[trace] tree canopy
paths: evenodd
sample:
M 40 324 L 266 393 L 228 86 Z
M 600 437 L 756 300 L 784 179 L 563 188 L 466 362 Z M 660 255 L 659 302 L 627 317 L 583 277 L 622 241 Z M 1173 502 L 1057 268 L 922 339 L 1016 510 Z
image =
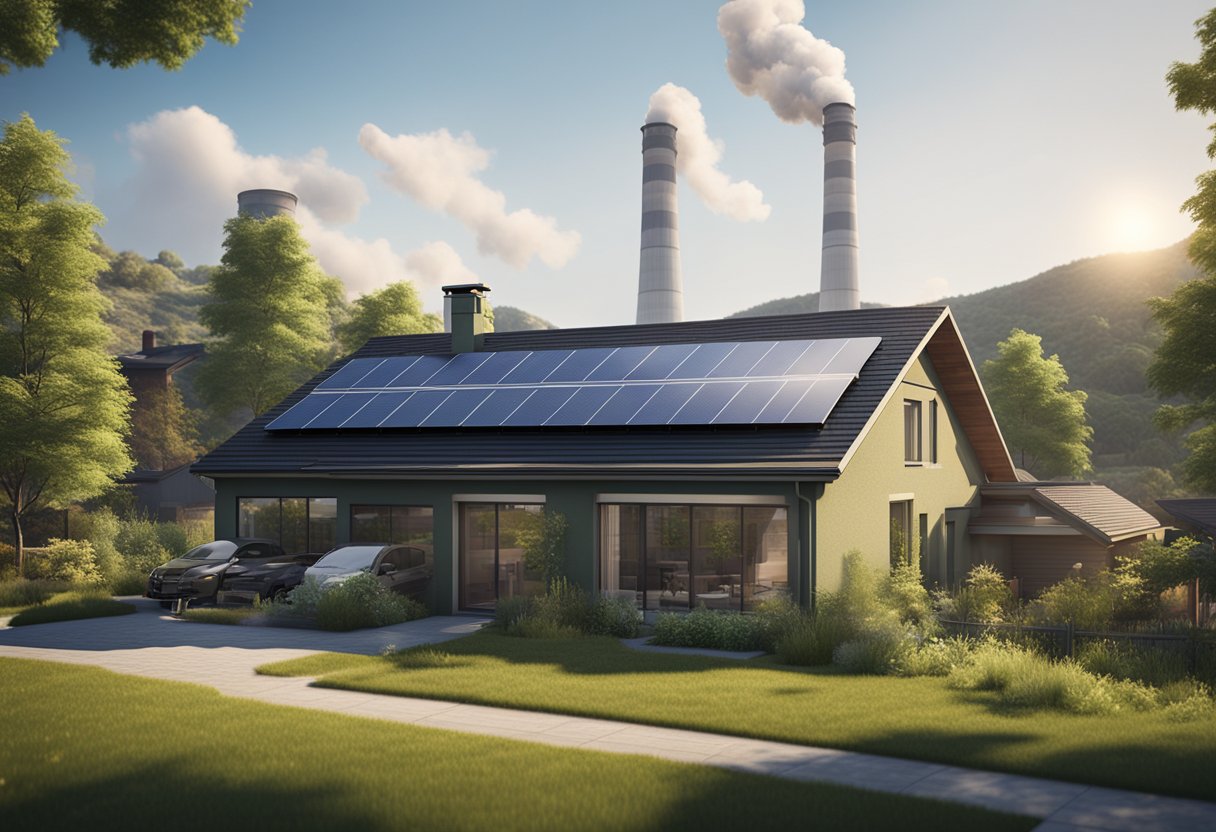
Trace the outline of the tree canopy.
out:
M 41 67 L 58 47 L 60 31 L 75 31 L 88 44 L 90 60 L 97 65 L 104 63 L 116 68 L 126 68 L 142 62 L 154 61 L 167 69 L 177 69 L 201 49 L 208 37 L 229 45 L 237 43 L 240 23 L 251 0 L 0 0 L 0 75 L 7 74 L 12 67 Z
M 116 362 L 105 350 L 110 334 L 101 317 L 106 304 L 96 285 L 97 274 L 107 263 L 93 251 L 94 227 L 105 219 L 94 206 L 75 200 L 76 187 L 66 178 L 71 160 L 61 141 L 52 131 L 39 131 L 28 115 L 5 125 L 0 148 L 0 503 L 10 512 L 19 570 L 23 567 L 22 521 L 28 511 L 41 506 L 61 507 L 99 494 L 132 466 L 125 440 L 129 429 L 130 394 Z
M 1185 442 L 1190 454 L 1183 462 L 1183 476 L 1190 484 L 1207 491 L 1216 491 L 1216 329 L 1213 325 L 1216 320 L 1216 170 L 1210 170 L 1197 177 L 1198 192 L 1182 205 L 1199 226 L 1188 245 L 1188 254 L 1202 276 L 1179 286 L 1169 298 L 1154 298 L 1149 305 L 1165 335 L 1145 373 L 1150 384 L 1161 396 L 1182 399 L 1181 405 L 1165 405 L 1156 413 L 1156 423 L 1165 430 L 1180 431 L 1198 423 L 1199 427 L 1188 435 Z M 1206 116 L 1216 113 L 1216 9 L 1196 22 L 1196 34 L 1202 48 L 1199 60 L 1193 63 L 1174 62 L 1165 78 L 1178 110 L 1194 110 Z M 1216 136 L 1207 147 L 1208 158 L 1216 158 Z M 1216 122 L 1208 127 L 1216 133 Z
M 280 401 L 332 359 L 332 326 L 335 291 L 340 296 L 340 282 L 322 273 L 292 217 L 282 216 L 262 219 L 240 216 L 225 222 L 224 254 L 208 285 L 209 300 L 200 311 L 200 320 L 207 326 L 214 340 L 208 344 L 208 355 L 196 378 L 199 392 L 210 406 L 226 413 L 244 409 L 257 416 Z
M 438 315 L 424 312 L 415 287 L 408 280 L 387 285 L 380 289 L 360 297 L 353 302 L 349 318 L 337 328 L 337 337 L 344 352 L 350 353 L 356 350 L 370 338 L 381 336 L 432 333 L 442 331 L 443 321 Z
M 1089 444 L 1094 432 L 1087 423 L 1085 410 L 1086 394 L 1078 390 L 1067 390 L 1068 376 L 1057 355 L 1044 357 L 1040 337 L 1015 328 L 1008 338 L 998 344 L 999 358 L 984 362 L 982 369 L 984 382 L 994 413 L 1016 464 L 1043 479 L 1061 476 L 1080 476 L 1091 470 Z

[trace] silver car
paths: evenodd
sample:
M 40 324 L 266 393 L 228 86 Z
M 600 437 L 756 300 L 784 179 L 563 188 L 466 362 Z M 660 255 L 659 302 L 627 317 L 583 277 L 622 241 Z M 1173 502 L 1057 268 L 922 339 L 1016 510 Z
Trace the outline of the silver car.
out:
M 416 598 L 425 598 L 433 575 L 433 568 L 429 554 L 419 547 L 400 544 L 372 543 L 353 543 L 340 546 L 330 551 L 305 571 L 305 578 L 312 576 L 324 587 L 333 587 L 361 572 L 368 572 L 377 576 L 386 587 L 400 594 Z

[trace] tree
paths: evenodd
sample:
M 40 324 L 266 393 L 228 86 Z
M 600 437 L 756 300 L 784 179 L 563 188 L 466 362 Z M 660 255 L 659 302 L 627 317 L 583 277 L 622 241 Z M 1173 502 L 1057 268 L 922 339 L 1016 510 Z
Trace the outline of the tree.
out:
M 66 178 L 71 163 L 62 141 L 52 131 L 39 131 L 28 115 L 5 125 L 0 148 L 0 503 L 9 511 L 19 572 L 24 568 L 22 521 L 29 511 L 46 506 L 58 508 L 96 496 L 132 467 L 125 440 L 129 429 L 130 394 L 116 362 L 105 350 L 110 334 L 101 317 L 107 305 L 95 282 L 106 262 L 91 250 L 94 240 L 93 226 L 105 219 L 94 206 L 75 200 L 76 186 Z
M 442 331 L 442 319 L 436 315 L 423 312 L 420 300 L 413 284 L 407 281 L 390 284 L 355 300 L 350 316 L 337 330 L 337 337 L 344 352 L 350 353 L 356 350 L 370 338 L 379 336 L 432 333 Z
M 1087 423 L 1084 405 L 1088 396 L 1083 391 L 1066 389 L 1068 376 L 1057 355 L 1044 358 L 1040 337 L 1015 328 L 1007 339 L 998 344 L 999 358 L 984 362 L 982 373 L 995 416 L 1016 463 L 1041 477 L 1080 476 L 1091 470 L 1089 445 L 1094 431 Z
M 176 70 L 201 49 L 207 37 L 229 45 L 237 44 L 240 23 L 251 0 L 0 0 L 0 75 L 7 74 L 12 66 L 25 67 L 43 66 L 59 44 L 59 30 L 77 32 L 88 45 L 90 60 L 97 65 L 105 63 L 115 68 L 127 68 L 141 62 L 155 61 L 168 70 Z
M 202 453 L 198 440 L 197 416 L 184 405 L 180 391 L 171 385 L 161 389 L 148 389 L 143 392 L 132 416 L 131 449 L 139 468 L 150 470 L 169 470 L 192 461 Z
M 1216 325 L 1216 219 L 1216 170 L 1210 170 L 1197 177 L 1198 192 L 1182 205 L 1199 226 L 1188 244 L 1188 254 L 1203 276 L 1179 286 L 1171 297 L 1151 299 L 1149 307 L 1165 335 L 1145 373 L 1150 384 L 1162 397 L 1178 397 L 1185 403 L 1160 407 L 1154 419 L 1160 428 L 1177 432 L 1196 424 L 1200 426 L 1186 437 L 1185 443 L 1191 454 L 1183 462 L 1183 478 L 1192 485 L 1206 491 L 1216 491 Z M 1197 37 L 1202 46 L 1200 59 L 1192 64 L 1174 62 L 1166 77 L 1178 110 L 1195 110 L 1206 116 L 1216 112 L 1216 9 L 1196 22 Z M 1207 147 L 1208 158 L 1216 158 L 1216 136 Z M 1216 134 L 1216 123 L 1208 127 Z
M 292 217 L 284 216 L 262 219 L 240 216 L 225 222 L 224 254 L 220 266 L 212 273 L 208 286 L 209 301 L 200 309 L 200 318 L 215 340 L 208 344 L 208 356 L 198 371 L 197 386 L 205 402 L 225 414 L 242 409 L 259 416 L 327 364 L 332 357 L 331 306 L 334 279 L 322 273 Z

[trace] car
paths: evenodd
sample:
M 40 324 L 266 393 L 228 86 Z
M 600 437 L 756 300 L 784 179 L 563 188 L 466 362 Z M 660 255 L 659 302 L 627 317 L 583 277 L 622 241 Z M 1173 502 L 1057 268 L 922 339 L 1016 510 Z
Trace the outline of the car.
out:
M 326 554 L 305 571 L 305 576 L 315 578 L 323 588 L 335 586 L 364 571 L 377 576 L 386 587 L 397 593 L 417 598 L 424 597 L 429 588 L 433 573 L 431 560 L 423 549 L 414 546 L 384 543 L 352 543 L 337 547 Z
M 191 602 L 214 602 L 224 574 L 237 562 L 266 563 L 284 558 L 285 554 L 282 548 L 273 540 L 250 538 L 233 538 L 215 540 L 196 547 L 185 554 L 154 569 L 149 576 L 145 596 L 159 600 L 164 608 L 176 601 Z
M 290 591 L 303 581 L 306 569 L 314 564 L 322 557 L 322 553 L 304 553 L 272 558 L 268 560 L 244 558 L 233 564 L 223 573 L 217 595 L 217 602 L 221 604 L 240 603 L 252 603 L 256 601 L 285 601 Z

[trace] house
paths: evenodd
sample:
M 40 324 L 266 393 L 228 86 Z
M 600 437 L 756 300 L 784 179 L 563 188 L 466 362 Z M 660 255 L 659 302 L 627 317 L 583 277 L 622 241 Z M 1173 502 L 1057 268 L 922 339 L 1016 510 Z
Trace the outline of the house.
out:
M 217 483 L 216 535 L 273 537 L 289 548 L 322 552 L 336 541 L 381 540 L 413 543 L 433 558 L 433 610 L 490 610 L 498 599 L 539 588 L 539 577 L 524 561 L 541 510 L 562 512 L 568 521 L 566 574 L 585 588 L 631 598 L 644 610 L 750 609 L 766 598 L 789 597 L 808 605 L 818 590 L 838 587 L 843 554 L 855 548 L 882 569 L 893 556 L 916 552 L 929 582 L 957 583 L 977 555 L 968 526 L 981 513 L 982 491 L 1018 478 L 949 308 L 884 308 L 691 322 L 501 333 L 483 332 L 483 285 L 445 287 L 452 310 L 452 333 L 376 338 L 327 369 L 192 467 Z
M 1162 526 L 1153 516 L 1105 486 L 1087 482 L 1040 482 L 1031 480 L 1014 483 L 991 483 L 981 488 L 981 509 L 969 524 L 975 561 L 991 563 L 1006 575 L 1015 577 L 1017 594 L 1029 598 L 1073 573 L 1085 577 L 1116 567 L 1115 557 L 1130 555 L 1136 545 L 1148 539 L 1160 539 Z
M 1166 538 L 1171 542 L 1182 534 L 1216 542 L 1216 498 L 1194 498 L 1192 499 L 1172 499 L 1158 500 L 1157 505 L 1175 520 L 1179 531 Z
M 214 509 L 214 489 L 204 480 L 191 474 L 188 464 L 173 466 L 163 470 L 138 467 L 119 482 L 130 487 L 135 496 L 137 510 L 151 518 L 168 522 L 209 517 Z M 135 430 L 147 422 L 139 418 L 142 413 L 163 405 L 164 395 L 172 386 L 174 374 L 204 356 L 204 344 L 157 345 L 157 333 L 151 330 L 143 330 L 141 351 L 117 355 L 121 372 L 127 380 L 134 398 L 133 409 Z

